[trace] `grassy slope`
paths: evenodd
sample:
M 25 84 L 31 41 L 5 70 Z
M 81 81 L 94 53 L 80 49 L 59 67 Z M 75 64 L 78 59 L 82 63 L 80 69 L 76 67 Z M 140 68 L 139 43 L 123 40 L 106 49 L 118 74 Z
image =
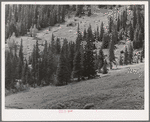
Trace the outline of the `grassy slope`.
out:
M 57 108 L 57 103 L 62 103 L 65 107 L 63 108 L 68 109 L 79 109 L 83 108 L 84 105 L 88 103 L 94 103 L 94 108 L 99 109 L 141 109 L 141 106 L 145 105 L 144 104 L 144 65 L 142 62 L 141 64 L 125 66 L 124 67 L 120 67 L 116 70 L 114 70 L 110 71 L 107 75 L 107 77 L 103 76 L 102 78 L 83 81 L 77 83 L 59 87 L 49 86 L 41 88 L 30 89 L 29 91 L 11 95 L 6 97 L 5 101 L 6 107 L 7 108 L 24 108 L 28 109 L 31 108 L 33 109 L 38 108 L 42 109 L 40 108 L 48 109 L 54 106 Z M 137 69 L 139 73 L 129 73 L 128 71 L 129 66 L 132 69 Z

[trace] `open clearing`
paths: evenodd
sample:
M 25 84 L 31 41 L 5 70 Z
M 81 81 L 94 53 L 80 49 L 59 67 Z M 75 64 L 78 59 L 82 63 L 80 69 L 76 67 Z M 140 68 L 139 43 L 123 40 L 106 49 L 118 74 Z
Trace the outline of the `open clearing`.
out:
M 30 90 L 21 92 L 19 93 L 8 96 L 6 96 L 5 101 L 5 106 L 6 108 L 15 109 L 44 109 L 59 108 L 58 103 L 62 105 L 64 109 L 82 109 L 85 105 L 89 103 L 93 103 L 94 105 L 95 106 L 91 109 L 144 109 L 144 63 L 139 63 L 141 64 L 123 66 L 116 69 L 112 70 L 107 74 L 101 77 L 101 78 L 78 82 L 79 83 L 74 83 L 64 86 L 54 87 L 56 86 L 50 86 L 35 88 L 36 89 L 32 88 Z M 133 72 L 128 72 L 131 71 Z

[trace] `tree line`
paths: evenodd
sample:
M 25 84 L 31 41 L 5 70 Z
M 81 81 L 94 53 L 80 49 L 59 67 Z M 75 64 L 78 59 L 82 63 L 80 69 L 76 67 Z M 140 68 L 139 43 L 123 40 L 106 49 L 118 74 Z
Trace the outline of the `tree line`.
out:
M 84 29 L 83 35 L 80 30 L 80 26 L 78 23 L 77 32 L 77 37 L 75 42 L 64 39 L 63 44 L 60 43 L 60 39 L 58 38 L 55 39 L 54 35 L 52 33 L 51 43 L 48 44 L 45 40 L 44 50 L 40 53 L 38 45 L 38 39 L 33 49 L 32 54 L 27 61 L 23 55 L 23 48 L 22 39 L 19 51 L 19 55 L 17 55 L 17 47 L 14 47 L 14 53 L 13 55 L 12 50 L 6 51 L 5 59 L 6 59 L 5 81 L 5 85 L 7 89 L 14 87 L 15 79 L 22 79 L 23 84 L 28 84 L 32 86 L 39 85 L 37 86 L 43 85 L 47 85 L 52 84 L 57 86 L 61 85 L 65 85 L 71 82 L 76 77 L 78 81 L 83 80 L 86 76 L 88 79 L 96 77 L 96 71 L 99 70 L 99 72 L 106 73 L 108 72 L 107 67 L 107 61 L 103 52 L 103 48 L 109 48 L 109 53 L 108 57 L 109 61 L 110 69 L 112 69 L 112 63 L 115 58 L 114 49 L 115 51 L 115 45 L 122 39 L 124 35 L 130 39 L 134 44 L 129 46 L 129 52 L 127 56 L 126 49 L 124 54 L 124 58 L 128 57 L 129 58 L 124 60 L 124 64 L 128 64 L 125 62 L 131 62 L 133 57 L 133 49 L 139 48 L 142 46 L 138 44 L 143 44 L 144 37 L 143 37 L 142 33 L 144 30 L 142 31 L 144 24 L 142 24 L 143 15 L 138 11 L 138 7 L 135 6 L 134 10 L 136 14 L 133 18 L 133 25 L 131 22 L 127 26 L 127 9 L 123 11 L 123 15 L 118 16 L 117 23 L 116 25 L 112 17 L 109 18 L 109 24 L 108 31 L 105 31 L 103 21 L 99 29 L 99 26 L 93 33 L 91 25 L 86 29 Z M 95 42 L 102 42 L 101 46 L 98 53 L 95 52 L 96 47 Z M 139 37 L 135 36 L 138 33 L 136 28 L 141 29 L 140 34 L 141 33 Z M 142 23 L 139 25 L 140 21 Z M 119 35 L 121 31 L 121 36 Z M 119 64 L 122 65 L 122 63 Z
M 17 36 L 21 36 L 25 34 L 29 31 L 29 29 L 35 25 L 37 29 L 45 28 L 46 27 L 55 25 L 57 23 L 61 23 L 65 21 L 66 7 L 65 5 L 23 5 L 17 4 L 19 5 L 12 4 L 14 5 L 6 5 L 5 8 L 5 22 L 6 26 L 5 33 L 5 37 L 6 39 L 10 37 L 14 31 L 16 35 Z

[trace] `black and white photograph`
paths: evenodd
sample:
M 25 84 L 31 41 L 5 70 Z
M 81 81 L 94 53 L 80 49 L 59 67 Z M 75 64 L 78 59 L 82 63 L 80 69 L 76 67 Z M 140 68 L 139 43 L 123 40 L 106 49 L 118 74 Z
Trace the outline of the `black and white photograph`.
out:
M 100 1 L 94 2 L 79 1 L 69 2 L 54 2 L 43 1 L 21 2 L 17 2 L 2 2 L 2 9 L 1 19 L 2 25 L 2 59 L 2 91 L 3 114 L 5 119 L 8 120 L 7 116 L 13 117 L 17 120 L 21 120 L 26 118 L 37 117 L 35 120 L 44 120 L 46 118 L 40 119 L 40 110 L 48 112 L 42 116 L 50 117 L 52 113 L 56 120 L 57 119 L 69 120 L 72 116 L 77 119 L 75 116 L 82 116 L 86 120 L 92 119 L 92 113 L 95 120 L 102 120 L 107 114 L 113 121 L 113 117 L 119 120 L 121 117 L 126 120 L 128 119 L 125 113 L 131 117 L 129 118 L 140 118 L 138 114 L 134 117 L 134 112 L 143 112 L 143 116 L 148 120 L 149 98 L 149 69 L 149 61 L 148 57 L 149 53 L 148 22 L 148 2 L 132 1 L 116 2 L 118 1 L 104 2 Z M 35 112 L 39 111 L 39 113 L 32 116 L 29 115 L 30 111 Z M 23 115 L 19 115 L 19 111 L 26 113 Z M 18 114 L 13 115 L 13 111 L 17 111 Z M 89 114 L 84 116 L 84 115 L 83 110 Z M 64 117 L 57 118 L 56 114 Z M 102 113 L 105 112 L 110 111 L 110 113 Z M 9 114 L 5 115 L 7 111 Z M 118 110 L 117 114 L 114 113 Z

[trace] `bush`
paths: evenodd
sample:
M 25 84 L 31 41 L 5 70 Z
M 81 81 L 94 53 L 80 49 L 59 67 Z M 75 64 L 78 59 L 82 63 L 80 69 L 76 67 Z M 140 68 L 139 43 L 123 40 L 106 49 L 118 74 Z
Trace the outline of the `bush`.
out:
M 107 62 L 106 59 L 105 59 L 103 67 L 103 74 L 107 74 L 108 72 L 107 66 Z

